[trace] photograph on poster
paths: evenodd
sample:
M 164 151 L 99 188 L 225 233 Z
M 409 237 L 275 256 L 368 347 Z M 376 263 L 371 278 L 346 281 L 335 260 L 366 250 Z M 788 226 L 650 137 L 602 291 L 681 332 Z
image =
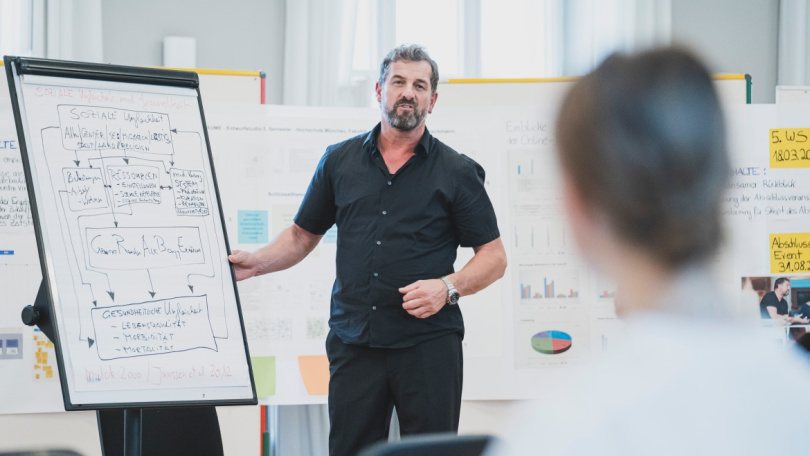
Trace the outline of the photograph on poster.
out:
M 741 306 L 745 316 L 751 316 L 758 313 L 763 326 L 771 326 L 784 327 L 787 341 L 797 341 L 803 336 L 808 333 L 807 329 L 810 328 L 810 277 L 804 276 L 752 276 L 741 278 Z

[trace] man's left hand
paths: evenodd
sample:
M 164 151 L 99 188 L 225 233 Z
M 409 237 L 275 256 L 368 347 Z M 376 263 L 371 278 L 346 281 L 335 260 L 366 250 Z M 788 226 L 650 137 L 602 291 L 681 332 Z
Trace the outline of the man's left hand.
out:
M 437 313 L 447 303 L 447 287 L 443 280 L 439 279 L 433 279 L 431 280 L 420 280 L 409 285 L 399 289 L 399 293 L 403 293 L 403 308 L 410 314 L 418 318 L 426 318 Z

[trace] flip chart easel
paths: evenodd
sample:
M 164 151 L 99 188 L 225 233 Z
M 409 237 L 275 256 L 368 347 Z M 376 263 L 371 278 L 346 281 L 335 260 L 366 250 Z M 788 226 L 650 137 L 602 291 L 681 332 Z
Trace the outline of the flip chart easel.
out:
M 199 90 L 197 73 L 13 57 L 4 57 L 43 273 L 38 303 L 24 312 L 26 322 L 40 325 L 54 344 L 66 410 L 125 409 L 125 454 L 140 454 L 141 408 L 257 404 L 239 299 L 231 266 L 227 259 L 229 248 Z

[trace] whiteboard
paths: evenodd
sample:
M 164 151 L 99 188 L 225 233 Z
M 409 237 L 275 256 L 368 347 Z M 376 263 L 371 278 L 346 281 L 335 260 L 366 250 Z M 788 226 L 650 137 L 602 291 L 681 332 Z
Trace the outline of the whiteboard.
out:
M 803 104 L 762 104 L 726 107 L 728 145 L 732 160 L 732 176 L 721 209 L 728 233 L 719 264 L 726 278 L 723 282 L 734 294 L 735 313 L 745 319 L 754 321 L 776 341 L 789 346 L 796 331 L 804 332 L 804 328 L 794 328 L 774 325 L 772 319 L 761 320 L 759 303 L 762 295 L 772 290 L 772 283 L 778 276 L 791 279 L 791 294 L 787 297 L 790 314 L 800 311 L 799 306 L 805 302 L 810 291 L 810 262 L 805 261 L 808 256 L 806 239 L 810 236 L 810 181 L 808 175 L 807 138 L 810 134 L 810 111 Z M 741 281 L 750 277 L 754 290 L 741 288 Z
M 28 195 L 15 127 L 12 108 L 6 92 L 6 100 L 0 100 L 0 287 L 3 291 L 3 298 L 0 302 L 0 385 L 0 413 L 53 412 L 62 410 L 62 398 L 56 361 L 53 347 L 41 331 L 23 325 L 19 314 L 24 306 L 32 305 L 42 278 L 33 224 L 28 203 Z
M 265 245 L 291 224 L 310 182 L 316 165 L 328 146 L 369 130 L 379 121 L 379 110 L 372 108 L 325 108 L 257 105 L 207 104 L 207 121 L 215 165 L 218 173 L 227 230 L 234 249 L 252 251 Z M 326 392 L 329 374 L 324 345 L 327 334 L 331 291 L 335 276 L 336 232 L 334 226 L 323 238 L 318 246 L 299 264 L 287 270 L 241 281 L 238 285 L 257 385 L 262 403 L 280 405 L 326 403 Z
M 8 68 L 18 126 L 43 274 L 50 293 L 55 324 L 55 347 L 65 404 L 67 410 L 146 405 L 245 404 L 256 402 L 238 298 L 227 255 L 228 247 L 195 74 L 167 71 L 26 59 Z
M 543 391 L 537 383 L 556 376 L 566 375 L 601 353 L 602 341 L 615 334 L 617 323 L 610 298 L 597 298 L 601 283 L 578 261 L 577 252 L 569 245 L 552 252 L 523 243 L 532 229 L 543 229 L 543 240 L 564 245 L 564 225 L 554 185 L 553 141 L 550 133 L 554 115 L 553 106 L 495 107 L 487 110 L 437 106 L 427 123 L 432 135 L 480 163 L 486 171 L 486 188 L 495 208 L 502 237 L 511 261 L 505 277 L 478 294 L 464 297 L 460 305 L 467 331 L 463 342 L 465 375 L 464 399 L 510 399 L 536 397 Z M 380 120 L 378 108 L 321 108 L 274 106 L 216 105 L 209 105 L 209 126 L 215 163 L 222 178 L 222 194 L 227 228 L 238 249 L 254 250 L 266 244 L 290 224 L 305 193 L 315 167 L 327 146 L 368 131 Z M 312 374 L 301 361 L 318 357 L 324 358 L 331 289 L 335 276 L 336 232 L 332 228 L 304 262 L 287 270 L 239 282 L 252 356 L 273 359 L 262 366 L 254 364 L 256 378 L 274 385 L 268 394 L 260 394 L 262 404 L 326 403 L 327 395 L 309 387 Z M 541 361 L 525 350 L 524 333 L 536 328 L 519 311 L 527 306 L 514 292 L 524 274 L 533 277 L 543 272 L 555 277 L 561 287 L 563 279 L 574 280 L 581 299 L 551 299 L 553 326 L 540 329 L 564 330 L 576 338 L 576 346 L 562 357 Z M 537 186 L 538 176 L 516 177 L 513 168 L 525 161 L 529 170 L 533 159 L 544 184 Z M 454 268 L 459 269 L 472 257 L 472 249 L 461 248 Z M 528 200 L 539 190 L 544 200 L 540 208 Z M 537 317 L 536 305 L 529 316 Z M 329 375 L 325 363 L 322 374 Z
M 554 152 L 555 105 L 455 107 L 441 105 L 442 95 L 427 123 L 433 135 L 479 162 L 487 172 L 486 187 L 495 208 L 510 264 L 503 278 L 485 290 L 461 300 L 466 330 L 464 342 L 464 400 L 499 400 L 537 398 L 553 394 L 542 386 L 579 375 L 583 367 L 605 356 L 622 336 L 623 324 L 614 311 L 615 286 L 583 263 L 566 226 L 557 185 L 558 170 Z M 371 129 L 379 119 L 378 109 L 314 108 L 277 106 L 211 105 L 209 118 L 215 163 L 223 176 L 223 206 L 231 238 L 241 238 L 237 248 L 255 250 L 290 224 L 325 146 Z M 725 293 L 738 303 L 740 277 L 770 275 L 767 237 L 774 232 L 806 232 L 810 195 L 804 169 L 768 170 L 769 127 L 810 127 L 809 114 L 762 105 L 737 104 L 725 105 L 734 177 L 722 210 L 730 237 L 717 264 Z M 309 392 L 299 358 L 323 356 L 330 287 L 334 277 L 334 233 L 328 233 L 312 255 L 293 268 L 238 283 L 249 322 L 246 326 L 253 356 L 273 358 L 273 362 L 256 370 L 256 375 L 272 377 L 273 390 L 260 398 L 266 404 L 326 403 L 326 395 Z M 545 331 L 565 332 L 573 341 L 570 350 L 551 356 L 532 349 L 532 337 Z M 728 319 L 750 316 L 752 306 L 729 309 Z M 460 249 L 456 270 L 471 257 L 470 249 Z M 795 279 L 810 277 L 803 273 L 790 275 Z M 733 187 L 737 181 L 745 184 L 744 188 Z

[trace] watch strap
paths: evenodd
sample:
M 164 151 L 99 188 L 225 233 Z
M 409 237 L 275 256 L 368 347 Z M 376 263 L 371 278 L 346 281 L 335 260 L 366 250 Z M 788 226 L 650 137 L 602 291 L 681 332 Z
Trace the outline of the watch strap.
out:
M 458 299 L 460 294 L 450 280 L 445 276 L 440 279 L 446 284 L 447 288 L 447 296 L 446 303 L 451 305 L 458 304 Z

